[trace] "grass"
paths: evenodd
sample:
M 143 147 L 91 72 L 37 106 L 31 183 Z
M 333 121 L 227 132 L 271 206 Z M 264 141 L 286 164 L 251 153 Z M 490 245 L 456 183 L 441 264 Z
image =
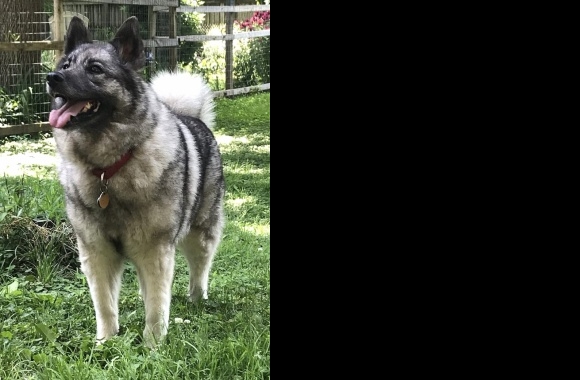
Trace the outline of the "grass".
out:
M 55 146 L 50 134 L 33 137 L 10 137 L 0 141 L 0 379 L 233 379 L 270 379 L 270 113 L 270 93 L 260 93 L 229 99 L 217 99 L 217 125 L 215 133 L 222 151 L 227 188 L 226 199 L 227 222 L 222 243 L 216 256 L 210 278 L 209 299 L 198 306 L 187 302 L 187 266 L 181 255 L 177 255 L 170 324 L 166 342 L 157 351 L 149 351 L 141 343 L 145 309 L 139 297 L 135 270 L 130 264 L 126 264 L 119 306 L 121 333 L 98 348 L 94 346 L 95 319 L 86 279 L 79 269 L 74 236 L 65 216 L 62 190 L 57 180 L 54 164 Z

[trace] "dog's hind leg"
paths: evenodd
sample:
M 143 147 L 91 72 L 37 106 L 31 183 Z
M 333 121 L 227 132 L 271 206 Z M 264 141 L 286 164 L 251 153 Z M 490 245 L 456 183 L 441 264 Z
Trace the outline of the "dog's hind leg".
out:
M 121 284 L 123 268 L 123 257 L 117 253 L 113 247 L 105 244 L 100 244 L 99 249 L 89 248 L 78 238 L 79 257 L 81 268 L 87 279 L 95 311 L 97 328 L 96 337 L 97 343 L 101 343 L 118 333 L 119 328 L 118 319 L 118 301 Z
M 189 299 L 194 302 L 208 298 L 208 285 L 209 275 L 215 253 L 219 244 L 221 237 L 221 228 L 203 229 L 193 227 L 180 246 L 180 250 L 187 260 L 189 268 Z
M 139 278 L 140 290 L 145 306 L 145 313 L 146 317 L 143 337 L 145 345 L 150 348 L 154 348 L 163 340 L 167 333 L 169 318 L 175 256 L 175 250 L 174 246 L 168 245 L 163 247 L 158 246 L 145 248 L 139 255 L 132 255 L 132 262 L 136 267 Z

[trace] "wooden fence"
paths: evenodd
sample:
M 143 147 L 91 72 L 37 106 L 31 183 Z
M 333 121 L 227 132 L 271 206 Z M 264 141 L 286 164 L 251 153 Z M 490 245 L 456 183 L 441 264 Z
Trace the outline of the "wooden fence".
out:
M 124 13 L 126 8 L 121 6 L 132 5 L 147 6 L 147 17 L 149 21 L 148 38 L 144 38 L 144 46 L 156 56 L 156 49 L 169 50 L 169 67 L 176 67 L 177 61 L 177 49 L 182 41 L 225 41 L 226 64 L 225 73 L 225 90 L 214 91 L 215 96 L 232 96 L 257 91 L 270 90 L 270 83 L 238 88 L 234 88 L 233 77 L 233 41 L 242 38 L 252 38 L 270 36 L 270 29 L 238 33 L 233 33 L 233 24 L 235 19 L 242 20 L 247 18 L 257 11 L 270 11 L 270 5 L 247 5 L 235 6 L 233 0 L 226 0 L 229 5 L 221 6 L 201 6 L 197 7 L 183 6 L 178 6 L 179 0 L 86 0 L 69 3 L 62 0 L 54 0 L 54 14 L 50 21 L 50 40 L 34 41 L 28 40 L 6 41 L 0 40 L 0 53 L 13 52 L 37 52 L 54 50 L 56 58 L 61 55 L 64 44 L 64 26 L 67 26 L 65 16 L 69 19 L 72 12 L 85 16 L 91 25 L 109 26 L 114 25 L 118 27 L 130 14 Z M 206 23 L 216 23 L 225 24 L 225 34 L 217 35 L 179 35 L 176 26 L 176 20 L 178 13 L 200 12 L 206 15 Z M 46 121 L 16 125 L 3 125 L 0 121 L 0 136 L 49 131 L 50 127 Z M 161 16 L 168 17 L 168 35 L 158 35 L 157 19 Z
M 107 4 L 109 3 L 98 4 L 82 2 L 65 2 L 62 10 L 72 12 L 86 16 L 90 21 L 93 28 L 106 28 L 110 25 L 119 25 L 131 15 L 127 7 L 119 4 Z M 209 12 L 205 14 L 203 22 L 208 28 L 213 25 L 226 24 L 226 12 Z M 253 15 L 254 11 L 247 11 L 241 12 L 239 11 L 234 14 L 234 19 L 239 20 L 244 20 L 249 18 Z M 177 7 L 181 12 L 186 7 Z

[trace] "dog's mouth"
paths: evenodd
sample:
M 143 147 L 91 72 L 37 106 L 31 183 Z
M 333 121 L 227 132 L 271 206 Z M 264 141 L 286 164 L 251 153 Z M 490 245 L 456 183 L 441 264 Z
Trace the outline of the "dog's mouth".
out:
M 74 122 L 79 121 L 92 116 L 97 113 L 101 104 L 99 101 L 93 100 L 69 100 L 61 96 L 56 95 L 55 98 L 55 104 L 64 104 L 57 109 L 51 111 L 49 117 L 49 124 L 55 128 L 64 128 L 70 121 Z

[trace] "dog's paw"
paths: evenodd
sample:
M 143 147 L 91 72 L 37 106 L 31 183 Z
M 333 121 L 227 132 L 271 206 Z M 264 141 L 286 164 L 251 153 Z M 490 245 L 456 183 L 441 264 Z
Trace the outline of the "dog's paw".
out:
M 201 302 L 199 301 L 208 299 L 207 291 L 201 289 L 201 288 L 197 288 L 195 289 L 189 293 L 189 297 L 188 298 L 190 302 L 196 303 Z
M 147 327 L 143 330 L 143 342 L 146 347 L 152 350 L 157 349 L 164 341 L 167 334 L 167 329 L 165 328 L 159 329 L 155 329 L 156 331 Z
M 103 346 L 108 340 L 108 338 L 104 338 L 98 339 L 100 338 L 95 338 L 95 346 L 98 347 Z

